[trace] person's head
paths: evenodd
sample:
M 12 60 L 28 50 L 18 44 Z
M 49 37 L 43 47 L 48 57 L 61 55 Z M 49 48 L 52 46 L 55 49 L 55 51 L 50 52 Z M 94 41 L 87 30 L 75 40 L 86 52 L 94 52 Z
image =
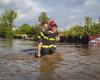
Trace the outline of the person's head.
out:
M 57 32 L 57 27 L 56 26 L 52 26 L 51 29 L 54 33 Z
M 47 29 L 48 31 L 48 26 L 49 26 L 47 22 L 46 22 L 42 23 L 43 28 L 42 26 L 42 31 L 44 31 L 44 33 Z
M 53 32 L 57 32 L 57 25 L 54 20 L 51 20 L 49 23 L 49 27 Z
M 50 20 L 52 21 L 49 21 L 49 25 L 52 27 L 53 26 L 57 27 L 57 25 L 55 21 L 54 20 Z
M 47 29 L 48 27 L 48 23 L 44 23 L 43 26 L 43 27 Z

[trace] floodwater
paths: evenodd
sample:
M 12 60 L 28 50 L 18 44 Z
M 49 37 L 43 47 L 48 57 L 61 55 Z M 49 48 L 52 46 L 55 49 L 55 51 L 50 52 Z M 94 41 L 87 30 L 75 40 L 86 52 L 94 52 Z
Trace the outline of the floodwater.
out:
M 34 54 L 36 50 L 35 47 L 37 46 L 35 46 L 33 41 L 17 40 L 0 40 L 0 80 L 100 80 L 100 47 L 95 46 L 89 47 L 87 45 L 65 44 L 59 44 L 57 48 L 56 53 L 52 55 L 48 55 L 40 58 L 34 58 Z

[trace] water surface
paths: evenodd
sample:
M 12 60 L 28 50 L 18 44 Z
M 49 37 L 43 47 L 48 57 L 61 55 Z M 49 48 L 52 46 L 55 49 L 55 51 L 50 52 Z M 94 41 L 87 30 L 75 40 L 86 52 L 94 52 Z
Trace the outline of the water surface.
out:
M 65 44 L 61 45 L 62 44 L 58 45 L 58 46 L 55 54 L 42 57 L 42 58 L 35 59 L 33 55 L 32 57 L 32 53 L 34 53 L 36 45 L 35 46 L 33 41 L 17 40 L 0 40 L 0 80 L 100 80 L 100 47 L 89 47 L 86 45 Z

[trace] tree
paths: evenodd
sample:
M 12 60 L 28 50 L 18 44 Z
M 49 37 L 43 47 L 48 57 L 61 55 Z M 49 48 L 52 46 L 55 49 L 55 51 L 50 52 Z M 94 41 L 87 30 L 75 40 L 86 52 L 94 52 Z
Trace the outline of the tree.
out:
M 99 23 L 95 23 L 94 28 L 95 29 L 93 34 L 100 34 L 100 21 Z
M 33 35 L 33 27 L 27 24 L 23 24 L 23 25 L 16 29 L 15 32 L 16 35 L 26 34 L 27 35 L 30 37 Z
M 9 9 L 11 10 L 5 10 L 4 13 L 1 14 L 0 19 L 0 26 L 2 30 L 1 31 L 3 32 L 0 32 L 0 35 L 3 35 L 4 37 L 11 38 L 13 37 L 13 33 L 12 28 L 14 25 L 13 25 L 15 18 L 16 20 L 17 14 L 14 10 Z
M 48 21 L 49 19 L 49 18 L 45 12 L 41 12 L 40 16 L 38 18 L 39 23 L 40 21 L 40 25 Z
M 37 40 L 37 39 L 42 27 L 40 25 L 36 24 L 33 28 L 33 35 L 35 40 Z
M 75 26 L 71 28 L 68 32 L 70 36 L 83 36 L 83 27 L 78 25 L 75 25 Z
M 84 34 L 89 35 L 90 35 L 92 31 L 90 30 L 94 30 L 94 28 L 93 24 L 94 26 L 92 18 L 88 16 L 86 17 L 85 15 L 85 21 L 84 30 Z
M 15 20 L 17 16 L 17 12 L 14 12 L 16 11 L 9 9 L 11 10 L 5 10 L 5 12 L 1 14 L 0 20 L 2 24 L 6 27 L 13 27 L 14 18 Z

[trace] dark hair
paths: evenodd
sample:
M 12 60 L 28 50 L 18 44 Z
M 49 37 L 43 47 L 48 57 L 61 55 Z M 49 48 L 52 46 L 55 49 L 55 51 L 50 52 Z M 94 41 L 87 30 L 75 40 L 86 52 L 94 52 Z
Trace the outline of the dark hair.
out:
M 41 23 L 43 24 L 41 25 L 48 24 L 48 21 L 46 21 Z

